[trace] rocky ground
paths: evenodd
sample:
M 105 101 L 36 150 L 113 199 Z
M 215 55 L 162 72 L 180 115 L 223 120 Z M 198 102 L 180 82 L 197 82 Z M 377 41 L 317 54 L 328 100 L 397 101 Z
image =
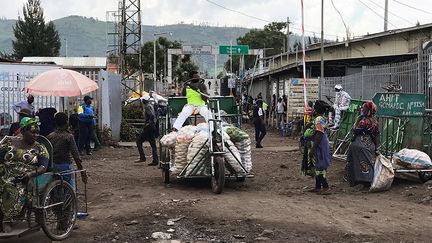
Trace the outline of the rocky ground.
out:
M 212 194 L 209 180 L 194 180 L 188 181 L 174 180 L 169 188 L 163 184 L 161 171 L 155 167 L 149 167 L 145 164 L 134 164 L 133 160 L 137 158 L 136 148 L 104 148 L 84 160 L 89 175 L 88 194 L 89 217 L 78 221 L 80 228 L 65 242 L 152 242 L 152 236 L 165 237 L 169 235 L 174 242 L 252 242 L 256 241 L 283 242 L 430 242 L 432 213 L 431 197 L 432 193 L 432 184 L 422 184 L 416 180 L 396 179 L 390 191 L 379 193 L 369 193 L 360 187 L 350 187 L 343 179 L 344 162 L 335 160 L 328 173 L 333 194 L 324 196 L 306 192 L 314 186 L 313 179 L 300 175 L 301 154 L 295 149 L 297 141 L 291 138 L 282 137 L 270 132 L 263 143 L 266 148 L 262 150 L 253 149 L 253 157 L 255 177 L 242 182 L 228 181 L 224 191 L 221 195 Z M 10 240 L 5 242 L 51 242 L 40 232 L 24 238 Z

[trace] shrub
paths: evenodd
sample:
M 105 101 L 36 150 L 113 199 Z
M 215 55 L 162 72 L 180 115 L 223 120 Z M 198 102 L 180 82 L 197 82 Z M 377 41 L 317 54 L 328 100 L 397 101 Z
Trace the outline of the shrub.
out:
M 123 141 L 134 141 L 136 138 L 138 133 L 138 129 L 135 127 L 122 120 L 121 124 L 120 135 L 120 139 Z
M 140 104 L 138 103 L 133 103 L 135 104 L 130 104 L 123 107 L 122 109 L 122 113 L 123 119 L 143 119 L 144 117 L 142 108 Z

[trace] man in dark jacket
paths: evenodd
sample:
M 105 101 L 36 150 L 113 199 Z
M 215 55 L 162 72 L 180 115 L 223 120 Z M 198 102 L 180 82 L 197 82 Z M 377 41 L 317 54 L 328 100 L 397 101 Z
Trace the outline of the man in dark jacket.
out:
M 256 148 L 263 148 L 262 144 L 261 143 L 263 139 L 266 134 L 266 131 L 264 119 L 263 102 L 261 98 L 258 98 L 255 105 L 254 104 L 253 112 L 253 116 L 254 120 L 253 121 L 255 128 L 255 132 Z
M 153 166 L 158 165 L 159 161 L 158 158 L 156 142 L 156 136 L 157 132 L 156 127 L 156 116 L 155 111 L 153 106 L 150 102 L 150 96 L 144 95 L 141 100 L 143 106 L 144 118 L 144 126 L 142 131 L 137 138 L 136 142 L 140 156 L 140 158 L 134 162 L 137 163 L 146 162 L 145 154 L 143 149 L 143 145 L 144 141 L 148 141 L 152 149 L 152 155 L 153 159 L 149 166 Z
M 40 125 L 40 132 L 39 134 L 46 137 L 47 136 L 52 132 L 55 130 L 56 126 L 54 118 L 54 116 L 57 112 L 56 108 L 50 107 L 48 108 L 44 108 L 39 110 L 35 115 L 39 117 Z
M 79 123 L 79 146 L 78 148 L 81 155 L 83 154 L 83 151 L 85 148 L 87 155 L 91 155 L 91 151 L 90 144 L 92 133 L 93 126 L 95 115 L 92 105 L 91 106 L 93 97 L 92 99 L 90 96 L 85 96 L 84 99 L 84 103 L 80 106 L 78 107 Z

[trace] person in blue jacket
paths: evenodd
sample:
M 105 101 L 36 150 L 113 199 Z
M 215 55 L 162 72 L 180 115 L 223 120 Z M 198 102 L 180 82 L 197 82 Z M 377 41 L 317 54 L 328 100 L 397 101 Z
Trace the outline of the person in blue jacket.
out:
M 91 104 L 92 104 L 92 100 L 93 98 L 89 96 L 85 96 L 84 99 L 84 103 L 80 106 L 78 107 L 79 123 L 79 144 L 78 148 L 81 155 L 82 155 L 85 148 L 87 155 L 91 155 L 91 152 L 90 143 L 93 131 L 93 126 L 95 115 L 94 110 Z

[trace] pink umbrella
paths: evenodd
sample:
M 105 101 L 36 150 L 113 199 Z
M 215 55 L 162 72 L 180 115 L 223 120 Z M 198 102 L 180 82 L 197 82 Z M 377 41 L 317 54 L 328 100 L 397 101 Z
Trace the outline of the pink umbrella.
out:
M 83 75 L 78 72 L 66 69 L 56 69 L 44 72 L 38 75 L 29 82 L 26 86 L 26 92 L 36 95 L 43 96 L 70 97 L 74 97 L 82 95 L 98 89 L 97 83 Z

